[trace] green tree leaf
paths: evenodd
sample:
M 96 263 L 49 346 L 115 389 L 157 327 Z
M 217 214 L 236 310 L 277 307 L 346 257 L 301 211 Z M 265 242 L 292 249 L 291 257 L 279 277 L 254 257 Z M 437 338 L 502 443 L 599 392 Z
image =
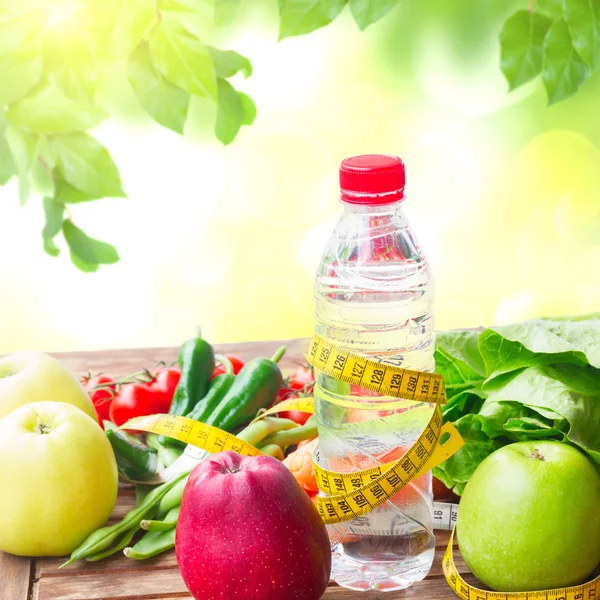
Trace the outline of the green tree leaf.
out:
M 250 60 L 246 57 L 234 51 L 229 50 L 225 51 L 210 46 L 206 46 L 213 61 L 216 77 L 224 79 L 231 77 L 241 71 L 247 79 L 252 73 L 252 66 Z
M 360 30 L 365 30 L 368 26 L 382 18 L 387 14 L 398 4 L 399 0 L 348 0 L 351 12 Z
M 238 92 L 244 110 L 244 114 L 243 125 L 252 125 L 256 117 L 257 113 L 256 105 L 252 99 L 248 96 L 242 92 Z
M 6 118 L 15 125 L 22 127 L 34 133 L 43 134 L 67 133 L 91 128 L 99 124 L 108 116 L 105 111 L 86 102 L 77 101 L 67 97 L 63 92 L 56 87 L 47 83 L 43 83 L 35 88 L 30 94 L 10 106 L 6 113 Z
M 214 11 L 214 16 L 215 24 L 220 27 L 231 24 L 233 21 L 241 4 L 241 0 L 215 0 Z
M 37 50 L 25 49 L 14 49 L 11 51 L 0 55 L 0 105 L 5 105 L 10 104 L 25 95 L 33 88 L 40 78 L 42 73 L 42 62 L 40 54 Z
M 148 33 L 157 20 L 156 0 L 103 0 L 101 1 L 88 1 L 83 3 L 83 11 L 86 24 L 85 31 L 89 35 L 95 56 L 101 62 L 115 62 L 126 58 L 137 45 Z
M 565 99 L 573 95 L 590 74 L 589 69 L 574 47 L 567 23 L 564 19 L 559 19 L 552 26 L 548 32 L 545 41 L 542 77 L 547 93 L 550 105 Z
M 13 126 L 8 126 L 5 131 L 5 137 L 11 152 L 12 159 L 16 168 L 19 179 L 19 198 L 21 205 L 24 205 L 30 193 L 30 185 L 29 176 L 34 162 L 37 158 L 38 147 L 37 146 L 37 138 L 23 130 Z
M 235 138 L 245 120 L 245 112 L 243 103 L 237 91 L 233 88 L 229 82 L 223 79 L 218 79 L 218 107 L 215 128 L 216 137 L 225 145 L 231 143 Z
M 582 58 L 594 69 L 600 66 L 600 0 L 564 0 L 564 15 L 570 31 L 574 47 Z
M 125 197 L 118 170 L 107 149 L 94 138 L 83 132 L 75 133 L 53 136 L 52 141 L 52 147 L 57 159 L 57 167 L 66 181 L 74 187 L 94 197 Z
M 93 272 L 97 270 L 99 264 L 114 264 L 120 260 L 117 250 L 112 245 L 95 239 L 90 237 L 73 223 L 70 219 L 65 219 L 62 224 L 62 230 L 66 241 L 70 249 L 71 258 L 73 262 L 80 270 L 88 272 Z
M 44 197 L 43 204 L 45 219 L 45 225 L 42 231 L 42 235 L 45 251 L 50 255 L 55 257 L 59 255 L 60 250 L 56 245 L 53 238 L 61 231 L 65 209 L 64 204 L 51 197 Z
M 0 21 L 0 106 L 11 104 L 29 92 L 39 80 L 42 74 L 42 63 L 38 39 L 39 32 L 34 14 L 34 9 L 23 13 L 14 15 L 7 13 L 5 18 Z
M 174 84 L 190 93 L 203 97 L 208 96 L 217 99 L 217 88 L 213 62 L 207 49 L 201 41 L 182 26 L 179 22 L 172 20 L 163 20 L 152 32 L 150 39 L 150 46 L 154 62 L 163 75 Z
M 93 201 L 101 198 L 101 196 L 95 195 L 91 195 L 76 188 L 67 183 L 58 171 L 55 169 L 54 176 L 54 182 L 55 192 L 54 197 L 55 201 L 64 204 L 72 204 Z
M 148 44 L 144 41 L 131 55 L 128 66 L 129 81 L 140 103 L 153 119 L 163 126 L 181 134 L 183 133 L 188 112 L 190 97 L 189 93 L 169 82 L 156 68 L 152 60 Z
M 522 10 L 512 15 L 505 23 L 500 35 L 501 55 L 501 69 L 508 83 L 511 91 L 517 88 L 541 73 L 542 68 L 544 39 L 552 24 L 549 18 L 539 13 Z
M 47 30 L 44 35 L 42 43 L 44 74 L 49 81 L 61 90 L 69 98 L 89 103 L 93 101 L 94 89 L 98 68 L 89 36 L 84 30 L 70 31 L 67 37 L 59 31 L 53 30 Z
M 279 0 L 280 25 L 279 40 L 292 36 L 305 34 L 329 24 L 340 14 L 346 4 L 346 0 Z
M 16 168 L 9 145 L 4 135 L 5 127 L 0 123 L 0 186 L 6 184 L 16 173 Z
M 556 19 L 557 19 L 563 16 L 563 0 L 536 0 L 535 6 L 537 10 L 542 12 Z

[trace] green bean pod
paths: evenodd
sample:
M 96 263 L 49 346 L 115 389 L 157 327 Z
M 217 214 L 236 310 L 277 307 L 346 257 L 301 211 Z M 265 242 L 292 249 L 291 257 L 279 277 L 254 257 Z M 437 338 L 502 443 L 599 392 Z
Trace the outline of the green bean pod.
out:
M 176 528 L 172 527 L 171 529 L 162 532 L 154 531 L 149 531 L 132 547 L 125 548 L 124 553 L 128 558 L 136 560 L 144 560 L 171 549 L 175 546 Z

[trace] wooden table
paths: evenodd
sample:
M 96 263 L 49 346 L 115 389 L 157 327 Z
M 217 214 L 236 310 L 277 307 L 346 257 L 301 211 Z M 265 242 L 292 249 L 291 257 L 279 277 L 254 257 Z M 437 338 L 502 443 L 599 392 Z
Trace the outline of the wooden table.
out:
M 33 559 L 15 557 L 0 552 L 0 600 L 174 600 L 178 598 L 191 599 L 181 578 L 173 551 L 140 563 L 119 554 L 98 563 L 80 561 L 61 570 L 57 569 L 64 560 L 55 558 Z M 171 362 L 176 359 L 177 350 L 172 348 L 157 348 L 56 354 L 73 372 L 83 375 L 89 371 L 121 375 L 152 367 L 160 361 Z M 327 600 L 373 600 L 377 599 L 388 600 L 412 599 L 427 600 L 448 600 L 457 598 L 444 580 L 441 567 L 442 556 L 448 541 L 448 532 L 436 532 L 436 554 L 433 567 L 428 577 L 405 591 L 384 593 L 378 592 L 358 593 L 331 584 L 323 597 Z M 258 356 L 271 356 L 283 342 L 289 350 L 280 362 L 282 369 L 290 369 L 303 362 L 303 355 L 308 349 L 308 340 L 294 340 L 220 345 L 217 351 L 235 353 L 246 359 Z M 135 503 L 134 488 L 125 483 L 120 488 L 117 504 L 111 518 L 112 522 L 120 519 Z M 463 561 L 455 554 L 456 564 L 461 574 L 469 574 Z M 476 583 L 472 576 L 466 575 L 467 582 Z

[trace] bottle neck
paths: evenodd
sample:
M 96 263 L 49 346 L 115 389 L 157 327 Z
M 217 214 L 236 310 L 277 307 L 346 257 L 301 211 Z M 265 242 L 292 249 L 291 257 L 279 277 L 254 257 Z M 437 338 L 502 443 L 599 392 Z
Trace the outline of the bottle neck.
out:
M 383 204 L 357 204 L 346 202 L 341 200 L 345 214 L 370 215 L 382 217 L 387 215 L 391 216 L 396 215 L 402 212 L 402 208 L 401 205 L 404 199 L 404 197 L 396 201 Z

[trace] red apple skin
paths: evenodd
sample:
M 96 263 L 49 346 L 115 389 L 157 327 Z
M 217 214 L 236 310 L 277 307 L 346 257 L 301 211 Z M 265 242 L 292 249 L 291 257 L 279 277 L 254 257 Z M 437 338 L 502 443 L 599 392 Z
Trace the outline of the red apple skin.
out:
M 191 474 L 184 492 L 176 532 L 176 556 L 184 582 L 196 600 L 319 600 L 328 585 L 331 568 L 330 544 L 324 524 L 314 505 L 286 467 L 276 459 L 268 456 L 244 457 L 232 452 L 221 452 L 200 463 Z

